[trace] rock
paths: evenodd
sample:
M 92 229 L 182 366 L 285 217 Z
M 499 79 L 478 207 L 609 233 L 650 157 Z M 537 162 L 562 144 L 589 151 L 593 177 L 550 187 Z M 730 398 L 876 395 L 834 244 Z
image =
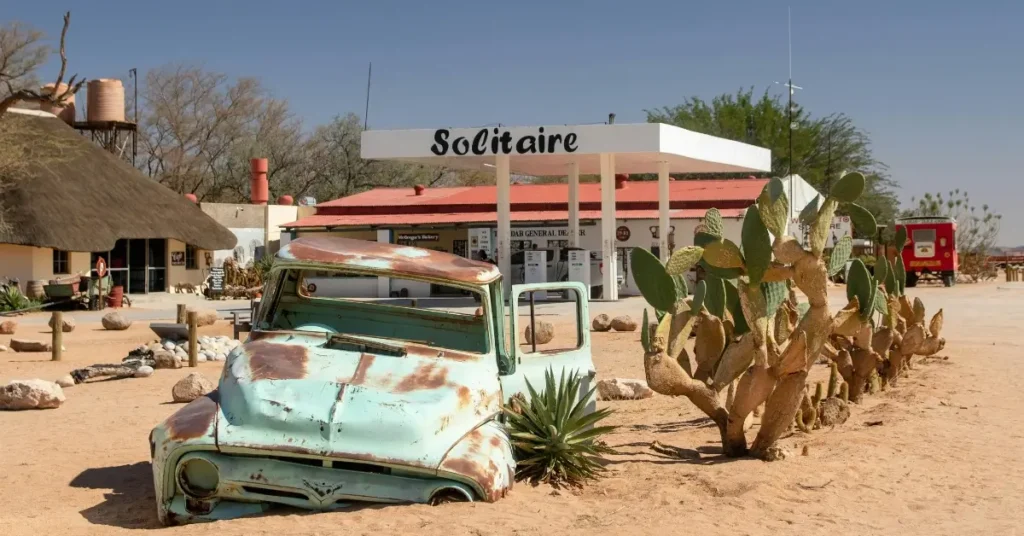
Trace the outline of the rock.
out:
M 124 317 L 123 315 L 115 311 L 106 314 L 102 317 L 101 322 L 105 330 L 126 330 L 131 326 L 132 322 Z
M 170 341 L 166 341 L 165 343 L 164 341 L 162 348 L 167 351 L 174 351 L 177 347 L 174 343 Z
M 474 315 L 477 317 L 482 317 L 483 315 L 483 309 L 480 307 L 479 307 L 475 310 Z
M 172 389 L 172 395 L 173 401 L 179 403 L 190 402 L 201 396 L 205 395 L 211 392 L 216 388 L 215 384 L 199 373 L 192 373 L 177 382 Z
M 601 400 L 629 400 L 644 399 L 652 397 L 654 393 L 643 380 L 614 378 L 616 379 L 605 379 L 598 381 L 597 386 L 598 398 Z
M 57 383 L 39 379 L 30 380 L 15 380 L 0 388 L 0 410 L 49 409 L 58 407 L 66 400 L 62 389 Z
M 537 334 L 536 342 L 538 345 L 550 343 L 554 336 L 554 325 L 550 322 L 542 320 L 536 320 Z M 525 338 L 527 343 L 532 343 L 533 341 L 532 332 L 530 326 L 527 326 L 525 330 Z
M 154 368 L 149 366 L 144 365 L 139 367 L 136 371 L 134 375 L 135 378 L 145 378 L 150 376 L 154 373 Z
M 72 376 L 69 374 L 58 379 L 55 383 L 61 387 L 66 388 L 74 386 L 75 382 Z
M 821 426 L 835 426 L 845 423 L 849 418 L 851 413 L 848 403 L 839 398 L 833 397 L 821 401 L 819 408 L 819 415 Z
M 11 349 L 16 352 L 49 352 L 52 350 L 52 346 L 50 342 L 25 339 L 11 339 L 10 344 Z
M 205 362 L 208 360 L 206 356 L 202 354 L 197 354 L 197 362 Z
M 0 353 L 9 351 L 8 350 L 8 347 L 4 345 L 0 345 Z
M 601 332 L 605 332 L 611 329 L 611 320 L 609 316 L 605 314 L 600 314 L 593 318 L 592 327 L 593 331 Z
M 7 320 L 0 323 L 0 334 L 5 335 L 13 335 L 17 329 L 18 325 L 16 321 L 12 320 Z
M 73 317 L 67 316 L 62 316 L 62 331 L 65 333 L 71 332 L 76 328 L 76 323 Z M 48 323 L 48 324 L 51 329 L 55 329 L 52 315 Z
M 629 315 L 622 315 L 624 316 L 619 316 L 612 319 L 610 325 L 613 330 L 623 332 L 629 332 L 636 331 L 638 324 Z
M 224 353 L 218 353 L 215 357 L 214 361 L 226 361 L 226 354 Z
M 202 327 L 212 325 L 217 321 L 218 317 L 217 311 L 212 309 L 198 310 L 194 310 L 190 309 L 189 311 L 193 311 L 197 312 L 197 326 Z
M 165 350 L 161 350 L 153 353 L 154 361 L 155 361 L 154 368 L 159 369 L 176 369 L 182 367 L 181 359 L 171 352 Z

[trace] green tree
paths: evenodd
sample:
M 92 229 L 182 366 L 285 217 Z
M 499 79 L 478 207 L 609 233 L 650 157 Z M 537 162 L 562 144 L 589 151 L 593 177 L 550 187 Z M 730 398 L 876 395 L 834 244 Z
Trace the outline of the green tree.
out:
M 869 136 L 844 114 L 838 113 L 815 119 L 799 104 L 794 103 L 792 114 L 792 163 L 790 163 L 788 102 L 781 96 L 769 94 L 767 90 L 757 99 L 753 88 L 716 96 L 709 103 L 698 97 L 686 98 L 682 104 L 646 111 L 648 121 L 670 124 L 694 131 L 734 140 L 770 149 L 772 153 L 772 175 L 784 176 L 791 172 L 800 175 L 823 194 L 828 195 L 832 184 L 846 172 L 859 171 L 867 178 L 865 191 L 860 203 L 882 221 L 894 217 L 899 204 L 893 191 L 897 184 L 888 177 L 886 165 L 874 158 Z M 683 176 L 690 178 L 744 176 L 748 174 L 702 175 Z M 857 229 L 858 236 L 871 237 L 875 231 Z

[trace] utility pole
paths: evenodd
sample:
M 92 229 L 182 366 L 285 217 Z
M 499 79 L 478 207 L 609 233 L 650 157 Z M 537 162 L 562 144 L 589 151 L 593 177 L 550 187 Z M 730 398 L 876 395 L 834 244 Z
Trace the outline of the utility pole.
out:
M 370 95 L 372 72 L 372 63 L 370 61 L 368 71 L 367 87 L 366 96 L 366 102 L 364 116 L 364 132 L 368 127 L 368 119 L 370 100 Z
M 788 105 L 787 109 L 788 129 L 788 165 L 787 173 L 790 183 L 790 190 L 789 194 L 790 204 L 790 219 L 792 219 L 795 208 L 794 204 L 793 163 L 794 159 L 793 152 L 793 140 L 792 136 L 793 124 L 793 98 L 795 90 L 804 88 L 793 85 L 792 64 L 792 40 L 791 17 L 791 8 L 788 8 L 788 53 L 789 75 L 788 81 L 785 85 L 788 89 Z M 781 84 L 776 81 L 775 84 Z

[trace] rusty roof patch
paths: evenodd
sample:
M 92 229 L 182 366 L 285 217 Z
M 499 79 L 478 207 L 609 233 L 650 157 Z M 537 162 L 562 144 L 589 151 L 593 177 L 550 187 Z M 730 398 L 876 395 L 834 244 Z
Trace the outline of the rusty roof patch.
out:
M 299 345 L 277 344 L 261 341 L 245 344 L 244 351 L 249 355 L 249 364 L 252 381 L 269 380 L 301 379 L 306 377 L 306 368 L 308 359 L 307 348 Z
M 208 431 L 216 416 L 219 399 L 219 391 L 215 390 L 210 393 L 200 397 L 190 402 L 168 418 L 166 425 L 170 438 L 181 441 L 201 437 Z
M 407 246 L 328 236 L 310 236 L 296 239 L 283 247 L 279 254 L 281 259 L 324 264 L 332 264 L 373 273 L 454 281 L 475 284 L 489 283 L 499 278 L 500 274 L 496 266 L 488 263 L 468 259 L 448 253 Z
M 376 357 L 372 354 L 362 353 L 355 371 L 351 379 L 347 383 L 354 385 L 360 385 L 364 383 L 366 379 L 367 371 L 374 362 Z

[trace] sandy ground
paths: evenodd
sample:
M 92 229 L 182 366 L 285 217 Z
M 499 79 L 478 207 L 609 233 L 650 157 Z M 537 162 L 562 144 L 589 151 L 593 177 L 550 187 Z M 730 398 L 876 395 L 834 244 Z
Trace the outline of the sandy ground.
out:
M 648 400 L 604 403 L 616 410 L 610 420 L 621 427 L 608 440 L 621 454 L 611 457 L 607 477 L 575 493 L 519 484 L 507 498 L 494 504 L 369 507 L 336 513 L 310 513 L 282 508 L 260 517 L 160 530 L 155 515 L 147 439 L 150 428 L 181 406 L 170 404 L 170 386 L 191 370 L 158 371 L 152 378 L 90 383 L 66 389 L 67 402 L 58 410 L 0 413 L 0 534 L 121 534 L 151 528 L 169 534 L 381 534 L 414 533 L 426 535 L 491 534 L 653 534 L 657 532 L 753 534 L 1013 534 L 1024 519 L 1024 420 L 1022 416 L 1024 285 L 990 284 L 910 290 L 924 299 L 930 313 L 946 308 L 946 360 L 933 360 L 916 368 L 898 387 L 868 398 L 842 427 L 786 437 L 781 444 L 797 453 L 807 444 L 810 453 L 771 464 L 749 459 L 722 459 L 716 431 L 687 400 L 658 396 Z M 133 346 L 152 337 L 143 322 L 124 332 L 103 332 L 96 323 L 80 323 L 75 332 L 65 335 L 65 361 L 52 364 L 44 354 L 0 353 L 0 382 L 24 377 L 56 378 L 80 365 L 117 361 Z M 593 354 L 601 377 L 644 377 L 637 333 L 595 333 Z M 665 457 L 647 448 L 653 440 L 684 449 L 689 459 Z M 23 325 L 18 336 L 50 337 L 46 325 Z M 641 302 L 633 298 L 613 306 L 638 318 Z M 212 379 L 219 377 L 220 363 L 202 363 L 198 369 Z M 230 327 L 223 321 L 206 333 L 230 334 Z M 827 367 L 816 366 L 812 379 L 825 379 Z M 568 331 L 567 319 L 555 319 L 560 332 Z

